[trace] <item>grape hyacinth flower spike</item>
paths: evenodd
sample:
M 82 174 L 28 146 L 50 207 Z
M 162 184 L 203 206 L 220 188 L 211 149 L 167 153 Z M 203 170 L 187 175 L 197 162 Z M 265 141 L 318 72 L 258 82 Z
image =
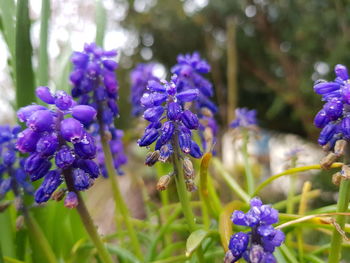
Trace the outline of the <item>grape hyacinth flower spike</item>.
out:
M 192 53 L 194 54 L 178 55 L 176 65 L 172 67 L 171 72 L 178 76 L 178 92 L 180 92 L 191 89 L 198 89 L 199 91 L 198 97 L 193 103 L 192 109 L 194 113 L 196 113 L 199 119 L 199 125 L 198 130 L 204 150 L 209 151 L 211 150 L 215 143 L 218 130 L 218 126 L 214 116 L 217 111 L 217 107 L 212 99 L 214 92 L 212 83 L 202 75 L 209 73 L 211 69 L 207 61 L 201 58 L 198 52 Z
M 242 258 L 247 262 L 252 263 L 273 263 L 277 262 L 273 254 L 276 247 L 281 246 L 285 238 L 285 236 L 283 232 L 273 227 L 272 224 L 278 223 L 278 211 L 268 205 L 264 205 L 259 198 L 253 198 L 250 202 L 250 210 L 246 213 L 238 210 L 234 211 L 231 218 L 233 223 L 237 225 L 250 227 L 252 231 L 246 232 L 238 232 L 231 236 L 224 262 L 227 263 L 233 263 Z
M 115 211 L 121 212 L 129 234 L 135 253 L 140 260 L 144 257 L 134 228 L 130 219 L 130 215 L 126 204 L 121 193 L 118 181 L 115 175 L 118 173 L 119 175 L 123 174 L 121 167 L 127 161 L 122 142 L 123 133 L 115 128 L 115 118 L 119 117 L 119 109 L 117 103 L 119 86 L 116 77 L 115 71 L 119 65 L 113 59 L 117 54 L 116 50 L 106 51 L 99 47 L 95 43 L 85 44 L 83 52 L 74 52 L 71 60 L 73 64 L 73 70 L 70 75 L 70 80 L 73 86 L 72 92 L 72 96 L 78 100 L 78 104 L 89 105 L 97 111 L 97 121 L 93 123 L 90 127 L 97 142 L 97 158 L 100 169 L 105 177 L 109 174 L 115 203 Z M 90 126 L 86 123 L 86 127 Z
M 92 43 L 86 44 L 82 52 L 74 52 L 71 59 L 73 66 L 73 70 L 70 75 L 70 79 L 73 86 L 72 92 L 72 96 L 77 99 L 79 104 L 88 105 L 94 108 L 97 112 L 97 119 L 94 125 L 90 125 L 93 134 L 97 139 L 98 161 L 101 171 L 104 171 L 104 176 L 107 177 L 106 169 L 102 144 L 102 140 L 99 136 L 103 137 L 107 142 L 111 137 L 110 150 L 113 154 L 113 159 L 114 167 L 118 172 L 119 175 L 123 174 L 121 166 L 125 164 L 127 161 L 122 142 L 123 133 L 119 130 L 115 128 L 114 119 L 119 116 L 119 109 L 116 102 L 118 98 L 118 82 L 116 78 L 115 71 L 119 65 L 113 59 L 117 53 L 115 50 L 106 51 Z M 89 127 L 89 123 L 84 123 L 86 127 Z
M 238 108 L 235 110 L 235 114 L 236 118 L 231 122 L 230 127 L 235 129 L 239 128 L 243 128 L 247 129 L 256 127 L 257 125 L 257 121 L 256 114 L 257 114 L 256 110 L 249 110 L 246 108 Z
M 94 140 L 90 133 L 88 133 L 82 125 L 93 121 L 96 116 L 96 111 L 90 106 L 76 104 L 71 97 L 65 91 L 58 91 L 53 94 L 48 87 L 38 87 L 36 90 L 37 97 L 51 106 L 49 107 L 34 104 L 23 107 L 18 110 L 17 115 L 20 121 L 25 123 L 28 128 L 19 133 L 16 147 L 20 152 L 30 154 L 23 163 L 24 170 L 29 176 L 32 181 L 34 181 L 44 178 L 42 183 L 35 193 L 35 202 L 40 203 L 47 202 L 56 189 L 66 180 L 69 191 L 74 192 L 86 190 L 92 185 L 94 180 L 99 176 L 99 170 L 97 165 L 93 160 L 96 155 L 96 148 Z M 52 167 L 52 160 L 55 160 L 55 168 Z
M 0 125 L 0 191 L 0 201 L 6 194 L 6 193 L 12 190 L 15 196 L 20 198 L 23 193 L 32 194 L 34 193 L 34 189 L 32 185 L 28 180 L 25 172 L 23 168 L 24 164 L 23 159 L 18 157 L 18 152 L 16 148 L 15 143 L 17 139 L 18 134 L 21 130 L 21 127 L 19 126 L 10 127 L 9 125 Z
M 159 80 L 154 74 L 154 70 L 155 64 L 153 63 L 140 63 L 131 71 L 130 75 L 131 89 L 130 99 L 132 106 L 132 112 L 133 116 L 139 116 L 143 114 L 144 109 L 139 101 L 146 90 L 148 82 L 149 81 L 153 80 L 154 81 L 159 82 Z
M 148 89 L 141 98 L 141 103 L 145 108 L 143 117 L 151 123 L 146 128 L 143 137 L 137 141 L 140 147 L 148 147 L 155 142 L 154 152 L 149 153 L 146 157 L 145 164 L 151 166 L 158 161 L 166 162 L 169 158 L 177 159 L 179 158 L 184 160 L 183 163 L 187 188 L 190 192 L 196 189 L 193 182 L 194 177 L 194 173 L 191 168 L 187 169 L 186 165 L 191 167 L 191 161 L 184 155 L 189 155 L 195 158 L 200 158 L 202 153 L 197 143 L 192 139 L 192 130 L 198 130 L 199 122 L 197 115 L 186 108 L 186 103 L 195 101 L 198 97 L 199 93 L 198 89 L 189 89 L 178 93 L 178 77 L 173 75 L 170 82 L 163 81 L 160 83 L 153 81 L 149 81 L 148 85 Z

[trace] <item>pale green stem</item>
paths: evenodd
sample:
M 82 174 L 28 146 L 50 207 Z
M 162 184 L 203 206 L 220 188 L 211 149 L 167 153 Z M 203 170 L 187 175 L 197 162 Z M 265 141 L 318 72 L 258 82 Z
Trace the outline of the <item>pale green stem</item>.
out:
M 95 246 L 97 250 L 102 262 L 105 263 L 113 263 L 113 262 L 112 258 L 100 237 L 94 225 L 94 223 L 91 217 L 79 192 L 75 190 L 74 184 L 72 176 L 71 171 L 70 169 L 65 169 L 63 173 L 66 183 L 68 190 L 76 193 L 78 200 L 78 204 L 76 208 L 78 212 L 86 230 Z
M 173 165 L 174 165 L 175 179 L 178 196 L 183 210 L 184 216 L 186 220 L 191 233 L 196 230 L 196 225 L 193 212 L 191 206 L 190 201 L 186 187 L 186 185 L 182 167 L 182 162 L 180 158 L 180 150 L 179 150 L 177 137 L 176 135 L 173 141 L 173 146 L 174 152 L 172 157 Z M 197 252 L 198 262 L 204 262 L 204 258 L 201 246 L 198 246 Z
M 246 180 L 247 188 L 247 192 L 251 197 L 254 192 L 254 178 L 250 161 L 249 157 L 248 148 L 249 139 L 249 135 L 248 131 L 244 131 L 244 137 L 242 151 L 244 163 Z
M 346 212 L 348 208 L 348 206 L 350 199 L 350 180 L 348 179 L 343 179 L 341 182 L 339 192 L 337 208 L 337 212 Z M 342 236 L 336 228 L 333 230 L 333 234 L 332 236 L 330 253 L 328 261 L 330 263 L 339 263 L 341 258 L 342 238 Z M 344 228 L 346 217 L 345 215 L 340 215 L 336 216 L 336 222 L 342 230 Z
M 105 160 L 105 165 L 108 173 L 112 188 L 113 194 L 115 201 L 116 209 L 118 208 L 123 218 L 130 236 L 130 238 L 134 251 L 138 258 L 142 260 L 143 256 L 140 244 L 139 243 L 136 232 L 130 218 L 130 213 L 121 193 L 120 188 L 115 169 L 113 165 L 113 160 L 111 152 L 108 141 L 107 141 L 106 137 L 102 131 L 102 126 L 100 126 L 100 134 Z

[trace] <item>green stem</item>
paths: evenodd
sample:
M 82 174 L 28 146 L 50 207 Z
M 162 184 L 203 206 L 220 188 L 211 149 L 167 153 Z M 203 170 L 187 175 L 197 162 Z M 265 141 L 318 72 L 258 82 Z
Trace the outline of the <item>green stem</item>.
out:
M 49 78 L 49 74 L 48 51 L 47 47 L 48 45 L 48 27 L 50 16 L 50 0 L 42 0 L 41 20 L 40 33 L 40 39 L 39 58 L 38 79 L 38 84 L 41 85 L 48 85 Z
M 26 209 L 23 209 L 23 215 L 25 220 L 26 226 L 27 224 L 29 234 L 33 243 L 33 240 L 38 246 L 40 248 L 40 252 L 42 252 L 42 256 L 45 261 L 45 262 L 52 263 L 57 263 L 56 258 L 45 236 L 42 231 L 42 230 L 34 218 L 29 213 Z
M 113 262 L 112 258 L 104 244 L 100 238 L 99 234 L 98 234 L 90 215 L 80 194 L 79 191 L 75 190 L 74 184 L 70 169 L 67 169 L 63 171 L 63 173 L 67 186 L 68 190 L 76 193 L 78 200 L 78 204 L 76 208 L 78 212 L 86 230 L 95 246 L 97 250 L 102 262 L 105 263 L 113 263 Z
M 182 165 L 180 158 L 180 152 L 179 150 L 177 137 L 176 135 L 173 142 L 173 146 L 174 152 L 172 158 L 173 163 L 174 167 L 176 187 L 179 199 L 183 210 L 184 216 L 187 222 L 190 232 L 196 231 L 196 226 L 193 212 L 191 208 L 190 201 L 186 187 L 185 180 L 183 172 Z M 204 258 L 201 246 L 198 246 L 197 252 L 198 262 L 204 262 Z
M 348 208 L 348 206 L 350 199 L 350 180 L 348 179 L 343 179 L 341 182 L 340 187 L 337 208 L 337 212 L 346 212 Z M 342 237 L 341 235 L 336 228 L 333 230 L 333 234 L 332 236 L 330 253 L 328 261 L 330 263 L 336 263 L 340 262 L 341 254 Z M 344 215 L 338 215 L 336 218 L 336 222 L 339 226 L 342 230 L 343 229 L 345 224 L 346 218 Z
M 111 184 L 114 197 L 115 201 L 116 209 L 118 208 L 125 222 L 127 230 L 128 230 L 134 251 L 138 258 L 142 260 L 143 256 L 142 250 L 138 240 L 136 232 L 130 218 L 130 213 L 121 193 L 120 188 L 115 169 L 113 165 L 113 160 L 108 141 L 101 128 L 100 131 L 100 135 L 104 154 L 105 158 L 105 163 Z M 101 124 L 100 127 L 104 127 Z
M 247 189 L 248 194 L 249 194 L 251 197 L 254 192 L 254 176 L 253 176 L 251 164 L 249 160 L 248 146 L 249 140 L 249 135 L 248 131 L 245 131 L 244 133 L 244 137 L 242 150 L 244 163 L 246 179 Z

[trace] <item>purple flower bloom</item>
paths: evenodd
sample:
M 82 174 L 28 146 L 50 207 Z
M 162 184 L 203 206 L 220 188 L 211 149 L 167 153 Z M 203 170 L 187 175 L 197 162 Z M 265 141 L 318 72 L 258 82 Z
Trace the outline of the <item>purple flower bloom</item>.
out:
M 217 111 L 216 105 L 212 102 L 211 98 L 214 94 L 212 83 L 203 77 L 203 74 L 206 74 L 210 72 L 210 65 L 204 60 L 200 56 L 198 52 L 194 52 L 193 54 L 179 55 L 177 58 L 177 63 L 171 70 L 172 73 L 178 75 L 178 80 L 177 84 L 178 88 L 178 93 L 177 98 L 182 101 L 186 100 L 193 101 L 192 111 L 198 116 L 199 122 L 199 132 L 202 142 L 203 148 L 207 150 L 207 144 L 212 145 L 216 138 L 218 126 L 213 116 Z M 205 136 L 209 134 L 210 132 L 210 136 Z
M 111 133 L 112 137 L 116 130 L 114 122 L 114 118 L 118 117 L 119 111 L 117 103 L 118 95 L 118 82 L 116 77 L 115 71 L 119 65 L 112 58 L 117 55 L 116 51 L 106 51 L 92 43 L 90 44 L 85 44 L 83 52 L 74 52 L 71 59 L 73 66 L 73 70 L 70 76 L 70 79 L 73 86 L 72 92 L 72 96 L 77 99 L 78 103 L 83 105 L 77 105 L 72 108 L 72 116 L 84 124 L 87 128 L 91 128 L 93 134 L 96 139 L 96 146 L 92 137 L 84 134 L 85 137 L 74 145 L 74 148 L 79 157 L 92 159 L 97 155 L 101 157 L 102 153 L 99 153 L 99 149 L 102 150 L 100 135 L 100 131 L 108 134 Z M 110 143 L 111 153 L 117 144 L 118 151 L 113 154 L 115 167 L 119 171 L 120 166 L 126 163 L 127 158 L 125 156 L 122 141 L 118 136 L 118 142 Z M 104 158 L 97 158 L 102 172 L 105 171 L 104 163 Z M 153 116 L 150 111 L 150 118 L 156 118 L 159 113 L 155 112 Z M 98 119 L 91 123 L 95 119 L 96 115 Z
M 272 225 L 278 222 L 278 211 L 268 205 L 264 205 L 259 198 L 253 198 L 250 202 L 250 210 L 246 213 L 238 210 L 234 211 L 231 218 L 234 224 L 249 227 L 251 228 L 251 232 L 245 233 L 239 232 L 231 236 L 229 246 L 229 250 L 226 254 L 225 259 L 225 263 L 232 263 L 237 261 L 243 257 L 248 262 L 276 262 L 273 253 L 276 247 L 280 246 L 284 242 L 285 236 L 283 232 L 274 228 Z
M 44 101 L 55 104 L 56 108 L 50 110 L 43 106 L 31 105 L 23 108 L 18 111 L 19 120 L 25 122 L 28 128 L 18 134 L 17 149 L 24 153 L 30 153 L 23 163 L 23 168 L 33 181 L 44 178 L 42 185 L 35 191 L 35 198 L 36 202 L 40 203 L 48 201 L 55 190 L 60 186 L 63 181 L 62 173 L 70 171 L 74 182 L 75 190 L 85 190 L 92 185 L 93 179 L 98 177 L 98 170 L 82 169 L 77 163 L 90 162 L 96 156 L 96 147 L 91 135 L 85 130 L 84 125 L 93 119 L 96 114 L 95 109 L 89 106 L 83 105 L 76 105 L 68 94 L 62 91 L 57 91 L 54 95 L 45 87 L 39 87 L 36 93 Z M 55 160 L 56 168 L 52 169 L 51 160 Z M 92 167 L 91 164 L 84 167 Z M 71 113 L 73 118 L 69 117 Z
M 258 125 L 257 124 L 256 114 L 256 110 L 249 110 L 246 108 L 238 108 L 235 110 L 236 118 L 230 125 L 230 127 L 235 128 L 241 127 L 245 128 Z
M 315 126 L 322 129 L 318 140 L 319 144 L 323 146 L 327 145 L 328 149 L 332 150 L 337 140 L 343 139 L 350 140 L 350 121 L 349 117 L 350 95 L 349 75 L 346 67 L 339 64 L 334 69 L 336 77 L 333 82 L 328 82 L 324 80 L 319 80 L 314 83 L 314 91 L 318 94 L 322 95 L 322 99 L 325 103 L 322 109 L 316 114 L 314 121 Z
M 74 192 L 68 192 L 68 193 L 64 201 L 64 206 L 68 208 L 72 208 L 71 209 L 76 207 L 77 206 L 79 202 L 78 201 L 78 197 L 76 193 Z
M 138 141 L 139 147 L 148 146 L 157 141 L 155 149 L 161 151 L 160 159 L 164 161 L 173 153 L 172 147 L 167 147 L 162 149 L 162 147 L 177 136 L 177 139 L 173 140 L 172 143 L 177 141 L 181 150 L 186 154 L 191 154 L 191 148 L 192 144 L 196 144 L 191 138 L 191 130 L 198 129 L 198 119 L 196 115 L 189 110 L 184 110 L 184 102 L 191 102 L 197 98 L 198 92 L 192 89 L 187 90 L 180 93 L 181 100 L 179 100 L 178 85 L 178 79 L 175 74 L 170 82 L 163 82 L 163 88 L 159 87 L 152 82 L 148 83 L 152 86 L 156 86 L 156 91 L 146 93 L 147 97 L 151 97 L 155 94 L 163 94 L 165 98 L 162 105 L 156 106 L 152 103 L 142 104 L 147 108 L 144 113 L 144 118 L 152 123 L 145 130 L 144 136 Z M 194 157 L 199 158 L 202 156 L 200 150 Z M 159 122 L 162 119 L 167 119 L 164 123 Z
M 17 155 L 17 150 L 15 144 L 20 127 L 16 127 L 12 128 L 7 125 L 0 125 L 0 190 L 0 200 L 4 197 L 6 193 L 12 189 L 16 196 L 20 194 L 22 189 L 26 193 L 33 194 L 34 189 L 32 185 L 28 182 L 28 179 L 23 168 L 23 163 Z
M 131 89 L 130 100 L 132 104 L 132 114 L 135 116 L 140 116 L 144 110 L 141 104 L 142 104 L 141 98 L 146 90 L 149 81 L 154 81 L 153 85 L 156 86 L 158 85 L 162 87 L 159 83 L 159 78 L 155 77 L 153 72 L 154 68 L 154 63 L 144 64 L 140 63 L 131 71 L 130 75 Z

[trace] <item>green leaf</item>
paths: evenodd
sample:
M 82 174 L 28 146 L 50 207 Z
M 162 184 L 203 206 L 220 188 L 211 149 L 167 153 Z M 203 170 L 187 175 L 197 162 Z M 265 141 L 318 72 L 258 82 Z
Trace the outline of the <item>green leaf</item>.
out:
M 4 257 L 4 262 L 7 263 L 24 263 L 26 262 L 22 261 L 9 257 Z
M 39 58 L 38 79 L 38 85 L 41 86 L 48 85 L 49 77 L 49 70 L 48 47 L 47 49 L 48 43 L 48 29 L 50 14 L 50 0 L 42 0 L 41 13 L 40 39 Z
M 6 42 L 10 52 L 12 59 L 14 59 L 15 55 L 15 13 L 16 9 L 15 5 L 14 0 L 1 0 L 0 3 L 0 11 L 1 21 L 3 26 L 3 30 L 4 38 Z
M 191 233 L 187 240 L 186 245 L 186 256 L 189 257 L 200 245 L 203 240 L 208 236 L 209 232 L 205 230 L 201 229 L 200 229 Z
M 15 257 L 14 238 L 14 227 L 12 224 L 10 215 L 10 211 L 9 209 L 4 212 L 5 213 L 0 213 L 0 245 L 2 249 L 2 252 L 4 256 Z
M 28 0 L 18 0 L 17 3 L 16 43 L 15 47 L 16 57 L 16 90 L 17 108 L 25 106 L 32 103 L 36 101 L 34 93 L 34 76 L 32 64 L 32 48 L 30 40 L 30 25 L 28 4 Z

